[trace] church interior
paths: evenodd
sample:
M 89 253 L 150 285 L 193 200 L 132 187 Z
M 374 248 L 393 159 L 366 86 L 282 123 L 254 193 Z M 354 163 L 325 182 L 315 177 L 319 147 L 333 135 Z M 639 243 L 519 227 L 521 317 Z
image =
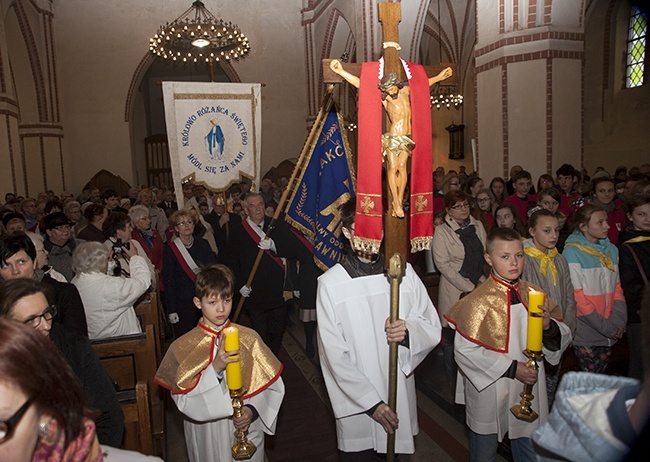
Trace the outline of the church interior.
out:
M 133 186 L 149 184 L 145 140 L 166 133 L 160 82 L 172 80 L 262 83 L 262 172 L 298 155 L 325 93 L 321 60 L 348 55 L 350 63 L 377 60 L 381 55 L 381 31 L 375 0 L 205 1 L 205 7 L 217 16 L 237 24 L 250 41 L 250 52 L 244 59 L 215 63 L 212 77 L 206 64 L 170 64 L 149 52 L 149 40 L 163 23 L 171 22 L 192 4 L 189 0 L 89 2 L 82 0 L 2 0 L 0 11 L 0 134 L 0 190 L 31 197 L 46 189 L 78 193 L 94 175 L 105 169 Z M 536 178 L 543 173 L 552 173 L 564 162 L 585 168 L 590 174 L 600 165 L 612 174 L 617 165 L 635 166 L 647 161 L 649 106 L 648 85 L 626 85 L 626 52 L 631 6 L 630 0 L 532 0 L 499 2 L 412 0 L 401 2 L 400 58 L 425 65 L 453 64 L 456 70 L 455 83 L 439 90 L 464 96 L 462 106 L 433 110 L 433 166 L 477 170 L 482 178 L 506 177 L 512 164 L 524 165 Z M 343 116 L 352 124 L 356 123 L 356 96 L 348 85 L 339 86 L 336 97 Z M 452 134 L 462 142 L 462 150 L 449 150 Z M 447 131 L 447 127 L 462 127 L 461 133 Z
M 383 41 L 376 0 L 202 0 L 205 7 L 216 16 L 237 25 L 250 41 L 250 52 L 244 57 L 216 62 L 171 62 L 150 52 L 150 40 L 159 28 L 193 5 L 191 0 L 0 0 L 0 198 L 9 193 L 35 198 L 42 191 L 81 193 L 92 179 L 107 173 L 128 187 L 172 187 L 169 159 L 153 160 L 150 146 L 168 143 L 161 82 L 261 83 L 261 177 L 287 161 L 295 162 L 321 106 L 327 88 L 323 60 L 341 59 L 354 64 L 380 59 Z M 453 66 L 454 77 L 431 88 L 433 167 L 475 172 L 487 182 L 494 177 L 509 178 L 511 166 L 522 165 L 536 179 L 568 163 L 591 174 L 600 166 L 613 175 L 618 166 L 634 167 L 650 162 L 650 78 L 643 70 L 645 43 L 640 75 L 630 75 L 629 53 L 630 17 L 638 2 L 631 0 L 402 0 L 398 51 L 403 60 L 430 66 Z M 266 459 L 272 462 L 297 460 L 338 461 L 334 421 L 317 359 L 305 356 L 303 331 L 297 318 L 285 335 L 281 356 L 287 390 L 277 436 L 267 439 Z M 398 460 L 469 460 L 463 409 L 455 405 L 446 381 L 441 351 L 435 350 L 417 371 L 420 435 L 416 438 L 417 454 Z M 157 455 L 171 461 L 186 461 L 181 417 L 168 401 L 165 439 Z M 354 152 L 357 132 L 357 89 L 343 82 L 333 91 Z M 513 460 L 507 444 L 499 448 L 499 460 Z M 433 297 L 437 296 L 436 282 L 425 281 Z M 611 369 L 624 367 L 614 360 Z M 363 175 L 363 166 L 357 166 L 357 175 Z

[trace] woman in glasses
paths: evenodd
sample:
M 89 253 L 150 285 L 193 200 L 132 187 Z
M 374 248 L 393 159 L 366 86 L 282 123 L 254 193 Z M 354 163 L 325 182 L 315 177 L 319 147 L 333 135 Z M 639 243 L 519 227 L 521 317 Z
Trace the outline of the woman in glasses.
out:
M 38 460 L 70 460 L 101 461 L 102 455 L 95 432 L 95 426 L 90 417 L 91 411 L 84 405 L 86 400 L 82 389 L 76 381 L 70 367 L 61 356 L 48 345 L 48 341 L 28 327 L 7 319 L 0 319 L 0 416 L 0 460 L 16 462 Z
M 174 228 L 174 237 L 163 251 L 163 273 L 165 305 L 169 321 L 172 325 L 175 337 L 178 338 L 192 329 L 196 326 L 200 317 L 200 312 L 193 303 L 195 274 L 194 270 L 215 262 L 216 257 L 207 241 L 194 236 L 195 223 L 189 210 L 184 209 L 176 212 L 172 215 L 170 220 Z
M 475 216 L 483 225 L 486 233 L 493 228 L 494 220 L 494 211 L 496 207 L 495 201 L 489 188 L 483 188 L 478 191 L 475 198 L 476 199 Z
M 118 447 L 121 445 L 124 426 L 124 417 L 113 385 L 87 339 L 57 323 L 51 322 L 57 314 L 57 307 L 49 304 L 40 285 L 32 280 L 23 278 L 6 280 L 0 287 L 0 319 L 9 318 L 29 326 L 51 340 L 72 369 L 89 400 L 89 406 L 98 412 L 95 423 L 99 440 L 102 444 Z M 24 373 L 30 380 L 41 373 L 37 364 L 29 362 L 24 364 L 30 371 Z M 0 383 L 4 381 L 5 374 L 0 371 Z M 4 353 L 0 353 L 0 362 L 5 359 Z M 0 456 L 0 460 L 19 460 L 17 459 L 4 459 Z M 0 345 L 4 345 L 4 341 L 0 341 Z
M 453 353 L 454 331 L 442 316 L 460 299 L 461 294 L 472 291 L 484 278 L 484 261 L 483 256 L 486 239 L 486 233 L 482 223 L 470 215 L 470 195 L 460 190 L 451 190 L 445 194 L 444 200 L 446 213 L 443 224 L 435 228 L 432 250 L 435 264 L 441 274 L 437 309 L 440 316 L 443 328 L 443 348 L 447 377 L 453 394 L 455 389 L 456 369 Z

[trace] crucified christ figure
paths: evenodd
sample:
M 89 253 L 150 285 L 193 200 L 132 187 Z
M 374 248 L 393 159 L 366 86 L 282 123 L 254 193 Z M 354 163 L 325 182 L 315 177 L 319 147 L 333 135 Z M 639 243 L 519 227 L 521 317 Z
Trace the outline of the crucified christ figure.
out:
M 395 73 L 388 73 L 382 79 L 378 86 L 382 93 L 382 103 L 388 117 L 389 125 L 387 132 L 382 137 L 382 151 L 387 163 L 387 176 L 389 188 L 391 192 L 393 209 L 393 216 L 404 218 L 403 203 L 403 198 L 407 183 L 407 177 L 406 168 L 408 159 L 415 145 L 411 137 L 411 115 L 410 92 L 407 82 L 399 81 Z M 334 59 L 330 63 L 330 69 L 355 87 L 359 88 L 360 78 L 346 71 L 339 60 Z M 429 87 L 452 76 L 452 69 L 448 66 L 437 75 L 428 79 Z

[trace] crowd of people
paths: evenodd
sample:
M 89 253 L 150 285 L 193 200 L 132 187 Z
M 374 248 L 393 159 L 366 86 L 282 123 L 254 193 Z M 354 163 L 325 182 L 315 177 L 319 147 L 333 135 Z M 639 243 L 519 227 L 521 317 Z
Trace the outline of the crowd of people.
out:
M 142 332 L 133 307 L 152 290 L 161 290 L 167 319 L 176 340 L 193 331 L 201 320 L 209 324 L 205 309 L 197 310 L 195 284 L 198 271 L 219 262 L 227 262 L 237 273 L 231 278 L 240 293 L 248 299 L 247 309 L 254 327 L 263 337 L 259 341 L 271 357 L 278 353 L 289 316 L 294 288 L 289 284 L 287 259 L 310 261 L 305 256 L 308 251 L 285 226 L 279 226 L 273 240 L 262 238 L 277 205 L 278 187 L 265 180 L 259 193 L 250 193 L 248 182 L 231 187 L 226 194 L 208 195 L 204 187 L 195 185 L 184 188 L 186 206 L 179 210 L 173 191 L 146 188 L 132 189 L 128 198 L 120 197 L 116 191 L 92 189 L 75 198 L 64 192 L 59 198 L 51 191 L 38 195 L 38 199 L 25 199 L 8 193 L 1 210 L 0 247 L 0 299 L 2 303 L 0 318 L 9 318 L 31 326 L 51 340 L 74 373 L 87 398 L 85 411 L 94 424 L 81 432 L 91 446 L 95 434 L 102 445 L 121 447 L 124 420 L 114 387 L 90 345 L 89 340 L 112 338 Z M 264 248 L 258 278 L 245 286 L 259 246 Z M 313 292 L 310 308 L 315 308 L 315 275 L 310 290 L 303 291 L 305 300 Z M 66 439 L 80 433 L 75 427 L 75 434 L 66 434 L 62 441 L 64 452 L 74 441 Z M 284 389 L 280 380 L 278 407 Z M 312 343 L 315 328 L 310 327 Z M 286 258 L 277 255 L 286 252 Z
M 123 422 L 112 386 L 87 341 L 141 332 L 133 306 L 151 290 L 160 290 L 167 319 L 176 340 L 164 369 L 179 367 L 178 351 L 186 351 L 187 341 L 208 342 L 195 379 L 159 373 L 159 383 L 172 390 L 175 403 L 190 420 L 221 420 L 230 417 L 228 405 L 213 414 L 201 404 L 208 397 L 228 401 L 222 373 L 233 357 L 220 347 L 219 332 L 227 325 L 233 297 L 243 297 L 255 335 L 249 337 L 251 344 L 261 341 L 273 373 L 265 379 L 270 389 L 234 423 L 242 429 L 261 421 L 261 431 L 272 433 L 284 390 L 275 361 L 294 306 L 301 308 L 308 357 L 316 355 L 314 312 L 318 313 L 318 353 L 337 422 L 342 460 L 362 460 L 384 450 L 386 435 L 396 431 L 398 452 L 414 452 L 412 437 L 417 431 L 413 370 L 440 341 L 442 345 L 447 380 L 458 401 L 466 405 L 473 461 L 496 451 L 496 443 L 508 433 L 516 460 L 525 460 L 533 453 L 529 439 L 537 425 L 524 425 L 501 412 L 518 396 L 521 383 L 533 385 L 537 409 L 544 419 L 556 396 L 564 351 L 571 346 L 581 371 L 605 374 L 613 346 L 626 334 L 630 352 L 628 376 L 643 379 L 641 312 L 650 272 L 650 164 L 628 170 L 621 166 L 613 175 L 600 168 L 590 177 L 567 164 L 535 181 L 521 166 L 512 167 L 509 179 L 495 178 L 488 182 L 475 173 L 435 170 L 435 232 L 431 250 L 432 270 L 440 273 L 439 296 L 435 308 L 416 273 L 425 269 L 408 265 L 403 295 L 410 309 L 394 322 L 379 317 L 372 307 L 389 299 L 382 257 L 361 256 L 349 250 L 344 260 L 321 277 L 308 246 L 280 219 L 269 239 L 266 234 L 288 179 L 281 178 L 277 185 L 264 178 L 258 192 L 251 192 L 249 181 L 234 185 L 225 192 L 212 194 L 199 184 L 183 185 L 184 207 L 180 208 L 173 191 L 165 188 L 132 188 L 126 198 L 111 190 L 89 189 L 78 197 L 46 191 L 33 200 L 7 193 L 1 212 L 0 245 L 0 316 L 26 322 L 53 341 L 88 396 L 100 444 L 120 445 Z M 544 367 L 533 374 L 523 364 L 529 287 L 545 291 L 548 300 L 541 307 L 544 322 Z M 388 373 L 380 344 L 385 341 L 400 343 L 400 397 L 397 413 L 389 408 L 377 383 Z M 221 425 L 199 429 L 191 422 L 186 425 L 186 436 L 192 439 L 191 458 L 205 459 L 205 442 L 217 434 L 226 435 Z M 354 240 L 354 200 L 341 209 L 344 236 Z M 208 379 L 199 373 L 212 362 L 217 377 Z M 249 277 L 261 251 L 256 277 Z M 398 426 L 398 414 L 406 425 Z
M 501 178 L 491 179 L 489 188 L 484 188 L 485 181 L 475 175 L 469 176 L 437 169 L 434 176 L 437 191 L 435 204 L 437 225 L 432 248 L 433 260 L 441 276 L 438 310 L 443 313 L 464 294 L 476 287 L 484 275 L 477 265 L 485 248 L 485 234 L 496 228 L 513 228 L 524 240 L 524 249 L 529 263 L 525 272 L 527 280 L 541 282 L 532 268 L 536 265 L 546 277 L 551 266 L 553 279 L 544 289 L 556 298 L 576 334 L 573 344 L 583 369 L 603 373 L 613 344 L 633 324 L 638 324 L 639 301 L 644 287 L 643 274 L 650 270 L 645 259 L 650 249 L 644 238 L 650 235 L 650 206 L 647 201 L 650 196 L 650 163 L 630 170 L 619 166 L 613 176 L 600 167 L 590 177 L 566 163 L 556 170 L 556 179 L 546 174 L 539 177 L 535 187 L 530 173 L 518 166 L 512 166 L 508 182 Z M 632 333 L 630 352 L 634 357 L 640 350 L 640 339 Z M 641 378 L 638 359 L 631 358 L 630 375 Z M 446 336 L 453 345 L 453 331 Z M 576 326 L 573 321 L 577 313 L 580 322 Z M 563 286 L 562 293 L 558 292 L 558 281 Z M 619 265 L 627 270 L 619 272 Z M 456 374 L 451 369 L 450 378 Z
M 508 391 L 513 381 L 501 382 L 504 377 L 533 385 L 533 394 L 540 399 L 538 412 L 546 413 L 555 400 L 564 350 L 571 345 L 579 371 L 595 374 L 606 374 L 613 347 L 625 335 L 628 343 L 627 376 L 641 381 L 646 373 L 642 359 L 643 341 L 641 318 L 650 307 L 641 305 L 650 270 L 650 164 L 628 170 L 620 166 L 613 175 L 599 167 L 591 177 L 566 163 L 555 171 L 556 177 L 542 175 L 535 184 L 530 173 L 519 166 L 512 167 L 509 179 L 493 178 L 485 189 L 485 181 L 474 174 L 468 176 L 438 168 L 434 175 L 436 194 L 434 205 L 436 225 L 431 253 L 435 271 L 440 273 L 438 310 L 442 317 L 444 358 L 448 381 L 457 401 L 466 405 L 466 418 L 471 431 L 470 446 L 473 460 L 491 460 L 498 442 L 508 433 L 516 460 L 528 460 L 532 450 L 530 439 L 537 424 L 524 426 L 506 411 L 515 403 L 515 389 Z M 521 302 L 527 307 L 527 289 L 531 283 L 548 296 L 544 312 L 549 313 L 561 328 L 561 337 L 548 341 L 544 330 L 544 368 L 534 377 L 523 376 L 520 361 L 508 370 L 508 359 L 525 359 L 518 353 L 526 347 L 522 321 L 514 307 Z M 511 310 L 505 319 L 482 317 L 497 312 L 497 289 L 488 296 L 487 290 L 494 280 L 510 291 L 503 304 Z M 486 329 L 486 325 L 501 325 L 497 332 L 508 332 L 513 353 Z M 548 454 L 552 454 L 547 437 L 542 439 Z M 582 379 L 571 379 L 576 383 L 585 389 Z M 482 267 L 483 254 L 490 268 Z M 486 303 L 493 305 L 487 312 Z M 568 432 L 577 430 L 569 425 Z

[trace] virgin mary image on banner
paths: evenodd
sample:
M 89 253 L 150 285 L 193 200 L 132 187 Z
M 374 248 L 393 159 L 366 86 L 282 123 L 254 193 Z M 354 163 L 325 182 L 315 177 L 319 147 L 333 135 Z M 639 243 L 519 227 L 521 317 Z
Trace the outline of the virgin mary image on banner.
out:
M 246 179 L 259 184 L 261 118 L 260 84 L 185 82 L 163 82 L 163 91 L 171 165 L 178 204 L 183 203 L 182 184 L 188 181 L 204 186 L 212 191 L 222 191 L 234 184 Z
M 212 126 L 209 131 L 205 138 L 210 160 L 221 160 L 223 156 L 224 148 L 225 141 L 223 132 L 220 126 L 215 119 L 211 119 L 210 122 Z

